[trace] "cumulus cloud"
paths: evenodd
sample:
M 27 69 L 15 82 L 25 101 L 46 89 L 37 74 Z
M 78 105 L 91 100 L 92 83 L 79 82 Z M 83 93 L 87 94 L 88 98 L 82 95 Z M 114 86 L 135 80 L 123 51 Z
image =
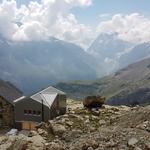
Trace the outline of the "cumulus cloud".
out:
M 10 38 L 10 35 L 14 34 L 18 29 L 18 27 L 15 22 L 15 18 L 16 6 L 16 2 L 14 1 L 3 1 L 3 2 L 0 6 L 0 34 L 6 38 Z
M 75 7 L 87 7 L 92 5 L 93 0 L 41 0 L 40 2 L 32 1 L 27 5 L 22 4 L 18 8 L 15 0 L 3 0 L 0 4 L 0 34 L 6 38 L 19 41 L 26 40 L 48 40 L 52 36 L 64 40 L 78 44 L 85 48 L 87 48 L 96 36 L 103 32 L 108 33 L 116 32 L 119 38 L 124 40 L 129 41 L 134 43 L 145 42 L 149 41 L 150 37 L 150 19 L 143 16 L 137 13 L 132 14 L 128 15 L 117 14 L 112 17 L 112 19 L 105 21 L 101 21 L 98 26 L 96 30 L 91 27 L 81 23 L 77 20 L 75 15 L 71 13 L 71 9 Z M 101 14 L 100 17 L 109 19 L 110 14 Z
M 47 40 L 51 36 L 64 40 L 76 43 L 84 47 L 89 44 L 90 41 L 93 34 L 91 28 L 79 23 L 74 15 L 70 13 L 70 10 L 74 7 L 86 7 L 91 5 L 93 0 L 43 0 L 39 3 L 35 1 L 31 1 L 26 7 L 26 5 L 22 5 L 18 8 L 15 0 L 3 0 L 1 4 L 0 5 L 0 34 L 9 39 L 14 40 L 20 41 L 25 40 Z
M 112 17 L 112 19 L 107 21 L 101 22 L 97 28 L 97 32 L 100 33 L 113 33 L 113 32 L 117 33 L 119 38 L 124 40 L 127 41 L 135 43 L 139 43 L 148 42 L 150 41 L 150 27 L 149 29 L 150 23 L 150 19 L 143 16 L 137 13 L 132 13 L 134 14 L 127 15 L 117 14 Z

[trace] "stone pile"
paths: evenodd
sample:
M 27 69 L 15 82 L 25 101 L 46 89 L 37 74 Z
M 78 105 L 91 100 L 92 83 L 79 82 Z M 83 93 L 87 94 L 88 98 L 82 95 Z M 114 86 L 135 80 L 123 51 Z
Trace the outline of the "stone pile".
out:
M 53 150 L 118 150 L 150 150 L 150 107 L 138 107 L 132 108 L 124 106 L 119 106 L 117 107 L 105 105 L 100 109 L 93 109 L 89 110 L 84 108 L 81 104 L 73 101 L 69 105 L 69 111 L 64 115 L 56 118 L 46 123 L 40 123 L 37 127 L 37 131 L 31 131 L 28 136 L 20 134 L 13 136 L 4 136 L 6 135 L 0 137 L 0 150 Z

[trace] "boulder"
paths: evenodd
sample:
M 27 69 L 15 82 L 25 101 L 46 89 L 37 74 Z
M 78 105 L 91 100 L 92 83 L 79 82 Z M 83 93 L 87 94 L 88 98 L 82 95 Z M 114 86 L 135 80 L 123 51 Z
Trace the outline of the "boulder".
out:
M 7 136 L 0 136 L 0 145 L 4 144 L 6 140 L 7 142 L 8 138 Z
M 146 121 L 136 126 L 137 128 L 148 131 L 149 133 L 150 131 L 150 122 L 148 121 Z
M 82 144 L 81 142 L 82 148 L 82 150 L 88 150 L 86 149 L 91 148 L 95 149 L 99 147 L 99 145 L 96 141 L 91 139 L 89 139 L 85 140 Z
M 73 124 L 73 122 L 71 121 L 67 121 L 66 124 L 67 126 L 71 127 Z
M 37 131 L 32 130 L 32 131 L 29 132 L 28 137 L 32 137 L 38 135 Z
M 45 128 L 45 124 L 46 123 L 42 122 L 35 126 L 36 129 L 41 128 Z
M 44 129 L 40 129 L 40 127 L 37 131 L 39 135 L 47 135 L 48 134 Z
M 33 138 L 28 139 L 28 143 L 30 143 L 28 145 L 29 149 L 32 149 L 35 150 L 33 149 L 38 150 L 43 150 L 45 148 L 45 144 L 46 142 L 42 136 L 38 135 L 36 136 L 31 137 Z
M 150 142 L 146 142 L 145 145 L 145 150 L 150 150 Z
M 22 150 L 26 150 L 28 145 L 28 141 L 23 139 L 19 139 L 17 140 L 13 143 L 11 148 L 9 149 Z
M 51 142 L 47 148 L 47 150 L 65 150 L 65 146 L 60 142 Z
M 95 150 L 91 147 L 87 147 L 89 148 L 86 150 Z
M 92 109 L 90 108 L 97 108 L 102 107 L 102 106 L 104 103 L 106 99 L 105 97 L 99 96 L 90 96 L 86 97 L 83 101 L 83 103 L 84 107 Z
M 135 138 L 131 138 L 130 140 L 129 138 L 128 145 L 130 147 L 134 147 L 138 142 L 139 141 Z
M 62 134 L 66 132 L 67 129 L 66 129 L 64 125 L 52 122 L 49 121 L 49 124 L 47 128 L 49 134 L 50 133 L 54 135 L 58 135 L 61 136 Z
M 12 135 L 14 136 L 11 135 L 9 136 L 6 137 L 8 138 L 2 138 L 2 140 L 0 146 L 0 150 L 26 150 L 28 145 L 28 141 L 26 136 L 22 135 L 16 136 Z
M 102 126 L 106 124 L 106 121 L 104 120 L 99 120 L 99 125 Z
M 135 147 L 134 150 L 143 150 L 141 148 L 137 147 Z

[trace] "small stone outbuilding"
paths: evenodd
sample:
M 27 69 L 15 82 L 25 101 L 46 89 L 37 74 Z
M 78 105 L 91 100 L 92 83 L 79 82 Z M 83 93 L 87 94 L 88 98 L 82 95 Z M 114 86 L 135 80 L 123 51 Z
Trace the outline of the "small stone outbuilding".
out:
M 14 118 L 14 105 L 13 101 L 18 98 L 22 96 L 22 92 L 19 90 L 14 86 L 10 83 L 2 80 L 0 80 L 0 128 L 9 127 L 13 127 L 15 121 Z

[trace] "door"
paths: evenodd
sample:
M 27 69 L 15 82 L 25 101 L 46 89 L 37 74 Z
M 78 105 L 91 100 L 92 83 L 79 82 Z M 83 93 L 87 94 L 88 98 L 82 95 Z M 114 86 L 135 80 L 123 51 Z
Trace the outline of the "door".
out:
M 28 122 L 22 122 L 22 129 L 25 130 L 30 130 L 30 123 Z
M 36 127 L 38 123 L 36 122 L 35 122 L 26 121 L 22 122 L 22 129 L 25 130 L 36 130 Z

